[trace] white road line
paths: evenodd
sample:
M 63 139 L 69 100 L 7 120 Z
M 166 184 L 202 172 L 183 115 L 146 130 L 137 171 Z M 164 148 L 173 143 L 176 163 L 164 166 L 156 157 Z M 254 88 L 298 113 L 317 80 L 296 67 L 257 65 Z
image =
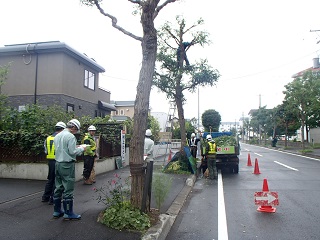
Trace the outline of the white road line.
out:
M 226 217 L 225 204 L 224 197 L 223 184 L 221 171 L 219 171 L 218 174 L 218 239 L 221 240 L 228 240 L 228 234 Z
M 284 164 L 277 161 L 273 161 L 276 163 L 290 169 L 295 171 L 299 171 L 300 170 L 296 169 Z
M 0 205 L 5 204 L 6 204 L 18 201 L 22 199 L 23 199 L 39 194 L 43 192 L 43 191 L 39 192 L 38 192 L 30 194 L 20 197 L 19 197 L 15 199 L 8 200 L 0 203 Z
M 311 157 L 305 156 L 298 154 L 293 153 L 285 151 L 284 149 L 284 151 L 268 148 L 267 147 L 255 146 L 257 147 L 265 149 L 272 151 L 273 151 L 289 155 L 297 156 L 300 157 L 313 160 L 318 161 L 320 161 L 320 159 L 315 158 Z M 251 151 L 248 149 L 244 149 L 249 152 Z
M 257 153 L 253 153 L 261 157 L 264 155 L 262 155 Z

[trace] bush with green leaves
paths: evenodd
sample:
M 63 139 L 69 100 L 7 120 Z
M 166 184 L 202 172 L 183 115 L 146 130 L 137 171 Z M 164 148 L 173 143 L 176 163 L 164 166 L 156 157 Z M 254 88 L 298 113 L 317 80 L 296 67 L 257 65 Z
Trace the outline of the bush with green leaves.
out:
M 94 188 L 94 190 L 98 196 L 97 198 L 98 202 L 101 202 L 108 207 L 104 210 L 102 217 L 98 220 L 104 224 L 111 228 L 119 230 L 134 230 L 143 231 L 150 227 L 150 222 L 149 218 L 147 214 L 143 213 L 138 209 L 133 207 L 130 202 L 130 178 L 128 178 L 123 181 L 120 175 L 115 174 L 113 178 L 108 181 L 107 184 L 103 185 L 99 188 Z
M 119 230 L 131 230 L 144 231 L 151 226 L 149 218 L 146 213 L 141 213 L 139 209 L 133 207 L 129 201 L 125 201 L 120 204 L 113 205 L 106 209 L 103 214 L 102 218 L 100 221 L 107 226 Z
M 43 145 L 45 139 L 54 132 L 54 127 L 57 122 L 62 121 L 66 123 L 71 119 L 75 117 L 73 113 L 67 113 L 62 107 L 54 105 L 45 108 L 37 104 L 27 105 L 26 106 L 25 110 L 20 112 L 16 109 L 12 108 L 6 108 L 1 112 L 0 127 L 0 143 L 4 146 L 14 146 L 20 149 L 24 154 L 35 156 L 42 154 L 44 150 Z M 110 116 L 93 118 L 88 116 L 84 116 L 77 119 L 81 122 L 81 133 L 79 137 L 79 143 L 89 125 L 95 125 L 97 128 L 97 134 L 103 133 L 106 137 L 108 142 L 115 146 L 120 143 L 120 129 L 122 129 L 122 125 L 110 121 Z M 107 124 L 107 127 L 103 127 Z

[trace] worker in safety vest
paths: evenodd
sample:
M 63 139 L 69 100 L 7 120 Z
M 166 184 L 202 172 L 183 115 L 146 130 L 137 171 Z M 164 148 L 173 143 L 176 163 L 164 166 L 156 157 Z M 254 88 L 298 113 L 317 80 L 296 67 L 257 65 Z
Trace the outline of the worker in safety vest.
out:
M 198 143 L 200 140 L 198 137 L 197 139 L 195 133 L 193 133 L 192 132 L 191 137 L 188 141 L 188 144 L 190 149 L 191 155 L 195 158 L 196 158 L 197 152 L 197 147 Z
M 202 134 L 200 132 L 200 147 L 201 159 L 200 172 L 200 176 L 201 178 L 207 169 L 207 165 L 206 152 L 206 144 L 207 146 L 206 137 L 205 139 L 203 132 Z
M 91 146 L 89 148 L 88 146 L 84 152 L 84 168 L 83 172 L 84 184 L 87 185 L 92 185 L 93 181 L 90 178 L 91 173 L 93 168 L 94 162 L 94 160 L 96 156 L 96 143 L 94 137 L 96 130 L 95 126 L 91 125 L 88 129 L 88 133 L 86 134 L 85 135 L 82 141 L 82 144 L 86 144 Z
M 63 122 L 58 122 L 55 126 L 55 131 L 52 135 L 48 136 L 44 142 L 44 150 L 46 154 L 46 158 L 48 161 L 48 170 L 47 183 L 46 183 L 44 192 L 42 196 L 42 202 L 48 202 L 50 206 L 51 205 L 53 204 L 53 195 L 55 187 L 55 165 L 56 163 L 55 158 L 54 137 L 59 133 L 66 128 L 66 124 Z
M 206 137 L 207 141 L 206 150 L 206 154 L 207 164 L 209 172 L 209 178 L 212 179 L 217 179 L 217 175 L 216 160 L 217 147 L 215 141 L 209 133 Z

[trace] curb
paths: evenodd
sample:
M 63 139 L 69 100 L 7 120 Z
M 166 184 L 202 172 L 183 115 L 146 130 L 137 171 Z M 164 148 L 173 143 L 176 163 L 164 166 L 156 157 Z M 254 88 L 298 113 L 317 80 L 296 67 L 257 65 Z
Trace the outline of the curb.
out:
M 161 214 L 159 217 L 160 221 L 156 226 L 152 227 L 146 232 L 142 238 L 142 240 L 165 240 L 171 228 L 175 221 L 175 220 L 184 204 L 184 203 L 190 192 L 193 187 L 196 180 L 196 176 L 194 175 L 190 175 L 186 181 L 186 184 L 175 199 L 174 201 L 165 214 Z

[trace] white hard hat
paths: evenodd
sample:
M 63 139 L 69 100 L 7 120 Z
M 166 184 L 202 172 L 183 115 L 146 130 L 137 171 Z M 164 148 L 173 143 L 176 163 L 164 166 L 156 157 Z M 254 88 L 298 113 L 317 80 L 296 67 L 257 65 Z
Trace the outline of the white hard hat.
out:
M 191 137 L 195 137 L 195 133 L 193 133 L 192 132 Z
M 211 140 L 212 138 L 212 137 L 209 133 L 206 137 L 207 140 Z
M 71 124 L 75 126 L 75 128 L 76 126 L 79 131 L 81 126 L 80 123 L 77 119 L 73 119 L 69 121 L 68 124 L 68 125 Z
M 55 127 L 59 127 L 65 129 L 66 128 L 66 124 L 63 122 L 58 122 L 55 126 Z
M 96 131 L 96 127 L 92 125 L 88 127 L 88 131 Z
M 151 130 L 149 129 L 147 129 L 145 135 L 147 136 L 151 136 L 152 134 Z

